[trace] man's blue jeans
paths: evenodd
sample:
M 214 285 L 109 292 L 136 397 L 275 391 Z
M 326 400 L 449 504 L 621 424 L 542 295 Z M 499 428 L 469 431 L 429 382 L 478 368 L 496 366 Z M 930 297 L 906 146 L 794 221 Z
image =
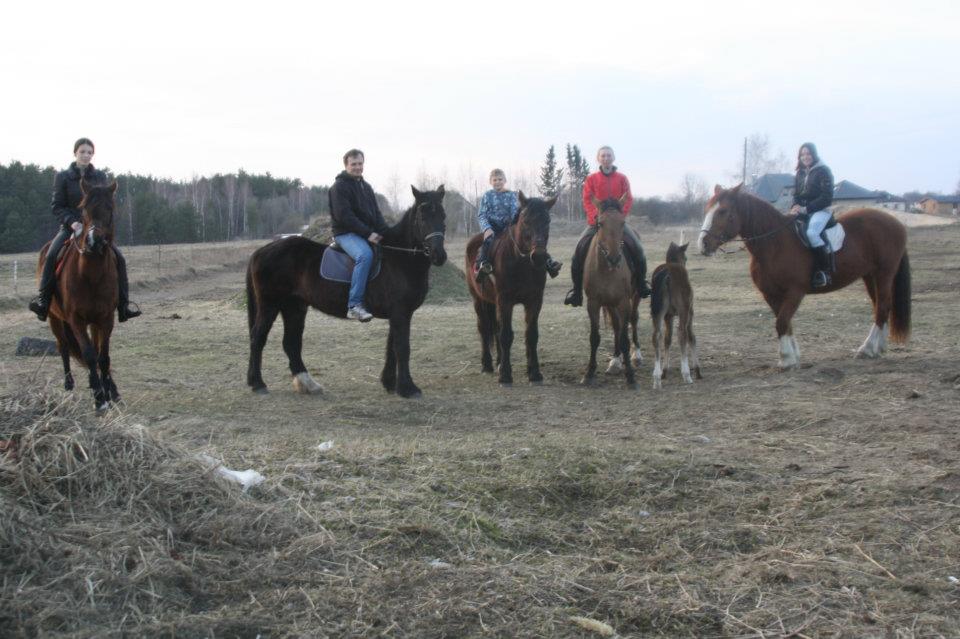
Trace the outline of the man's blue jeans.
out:
M 363 304 L 366 286 L 372 264 L 373 252 L 367 240 L 354 233 L 348 233 L 335 236 L 336 243 L 354 260 L 355 264 L 352 274 L 349 292 L 348 308 Z

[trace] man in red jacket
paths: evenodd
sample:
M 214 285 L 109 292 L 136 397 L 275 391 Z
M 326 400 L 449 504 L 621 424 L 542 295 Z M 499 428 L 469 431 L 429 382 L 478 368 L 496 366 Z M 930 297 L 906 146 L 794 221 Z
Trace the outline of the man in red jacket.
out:
M 583 203 L 587 216 L 588 226 L 581 235 L 572 259 L 571 272 L 574 287 L 568 292 L 564 303 L 573 306 L 581 306 L 583 301 L 583 276 L 584 262 L 592 239 L 596 232 L 597 208 L 594 203 L 594 199 L 601 201 L 610 198 L 618 199 L 626 195 L 625 215 L 629 213 L 633 200 L 628 179 L 614 165 L 615 156 L 612 147 L 604 146 L 598 150 L 597 157 L 600 170 L 590 175 L 584 183 L 583 196 Z M 645 279 L 646 271 L 646 262 L 639 239 L 629 226 L 624 226 L 624 249 L 633 275 L 634 285 L 643 298 L 650 296 L 650 289 Z

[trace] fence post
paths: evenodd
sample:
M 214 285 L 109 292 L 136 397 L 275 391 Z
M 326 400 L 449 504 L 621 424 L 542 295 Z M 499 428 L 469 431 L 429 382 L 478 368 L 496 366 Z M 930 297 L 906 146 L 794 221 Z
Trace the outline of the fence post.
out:
M 13 267 L 13 289 L 14 295 L 18 295 L 18 260 L 14 260 Z

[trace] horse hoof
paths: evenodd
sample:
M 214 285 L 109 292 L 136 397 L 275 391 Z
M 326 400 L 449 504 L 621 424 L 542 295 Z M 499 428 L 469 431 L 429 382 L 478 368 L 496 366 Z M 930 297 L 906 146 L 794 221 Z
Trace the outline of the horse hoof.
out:
M 258 386 L 251 389 L 253 393 L 260 395 L 265 395 L 269 394 L 269 392 L 266 386 Z
M 109 402 L 104 402 L 98 405 L 97 405 L 95 410 L 97 415 L 103 415 L 108 411 L 109 407 Z
M 397 391 L 398 395 L 406 399 L 418 399 L 422 397 L 422 392 L 418 389 L 407 391 Z
M 502 381 L 498 383 L 501 388 L 512 388 L 513 385 L 512 382 Z
M 594 387 L 598 385 L 596 377 L 592 376 L 586 376 L 582 378 L 580 383 L 584 386 Z
M 530 384 L 534 386 L 543 386 L 544 383 L 542 379 L 538 379 L 536 380 L 532 380 L 531 379 Z
M 654 378 L 653 383 L 653 389 L 656 390 L 660 390 L 662 389 L 662 385 L 661 380 L 660 378 Z
M 640 386 L 637 382 L 632 382 L 627 384 L 627 389 L 637 391 L 635 390 L 639 390 Z
M 879 353 L 872 352 L 862 349 L 857 351 L 856 358 L 859 359 L 876 359 L 879 357 Z

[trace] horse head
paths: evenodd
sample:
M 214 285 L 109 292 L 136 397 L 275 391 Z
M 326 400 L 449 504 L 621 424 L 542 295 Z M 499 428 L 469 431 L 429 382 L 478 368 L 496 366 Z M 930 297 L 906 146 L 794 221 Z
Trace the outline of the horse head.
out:
M 517 193 L 520 207 L 517 219 L 516 241 L 518 247 L 521 252 L 529 255 L 531 262 L 536 269 L 545 270 L 547 261 L 547 247 L 549 236 L 551 218 L 550 211 L 557 201 L 557 196 L 546 199 L 538 198 L 527 198 L 522 190 Z
M 602 201 L 592 196 L 592 201 L 597 210 L 597 222 L 598 230 L 597 234 L 598 250 L 606 259 L 611 268 L 617 268 L 622 260 L 622 243 L 626 216 L 622 209 L 628 195 L 625 194 L 619 198 L 608 198 Z
M 420 191 L 415 187 L 411 186 L 415 200 L 414 207 L 415 211 L 414 228 L 415 241 L 422 246 L 423 250 L 433 265 L 440 266 L 445 263 L 447 256 L 444 246 L 445 228 L 445 212 L 443 206 L 443 200 L 445 193 L 445 186 L 441 185 L 434 191 Z
M 731 189 L 724 189 L 716 184 L 714 194 L 705 206 L 706 214 L 698 239 L 698 247 L 701 254 L 708 256 L 714 254 L 721 245 L 739 235 L 741 230 L 741 218 L 738 206 L 742 183 Z
M 689 244 L 689 242 L 679 246 L 673 242 L 671 242 L 666 255 L 666 263 L 676 264 L 681 266 L 685 266 L 687 261 L 686 250 Z
M 114 222 L 115 194 L 118 186 L 116 180 L 109 184 L 90 184 L 85 179 L 81 179 L 80 187 L 83 196 L 79 206 L 82 212 L 83 231 L 80 241 L 81 252 L 86 255 L 95 254 L 102 255 L 107 247 L 112 245 L 114 234 Z

